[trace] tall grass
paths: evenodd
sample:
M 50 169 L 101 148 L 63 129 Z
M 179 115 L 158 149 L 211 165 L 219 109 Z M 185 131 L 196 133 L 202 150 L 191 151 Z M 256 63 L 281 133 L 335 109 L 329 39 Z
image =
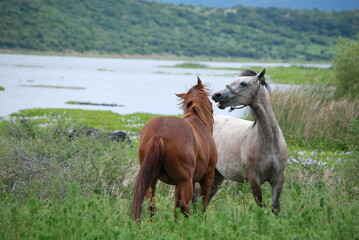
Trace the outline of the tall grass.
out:
M 140 228 L 130 218 L 131 198 L 134 180 L 138 166 L 136 144 L 132 147 L 89 136 L 81 135 L 71 140 L 68 139 L 68 130 L 79 126 L 74 121 L 59 116 L 40 128 L 37 121 L 26 118 L 17 118 L 1 126 L 0 137 L 0 239 L 237 239 L 239 235 L 241 239 L 355 239 L 359 237 L 358 197 L 359 181 L 357 173 L 359 169 L 357 153 L 347 154 L 315 152 L 311 153 L 294 151 L 289 152 L 290 157 L 286 172 L 286 182 L 281 198 L 282 210 L 277 219 L 269 207 L 257 208 L 248 183 L 240 184 L 225 182 L 204 215 L 192 206 L 190 218 L 185 220 L 180 213 L 178 223 L 174 222 L 173 215 L 174 195 L 172 186 L 159 183 L 156 193 L 157 213 L 153 222 L 149 222 L 145 203 Z M 262 187 L 265 206 L 270 206 L 270 185 L 265 183 Z
M 359 133 L 359 100 L 353 100 L 344 99 L 336 100 L 333 99 L 333 89 L 322 87 L 302 86 L 298 87 L 274 91 L 271 96 L 272 106 L 279 124 L 283 132 L 290 144 L 320 148 L 322 147 L 337 150 L 358 151 Z

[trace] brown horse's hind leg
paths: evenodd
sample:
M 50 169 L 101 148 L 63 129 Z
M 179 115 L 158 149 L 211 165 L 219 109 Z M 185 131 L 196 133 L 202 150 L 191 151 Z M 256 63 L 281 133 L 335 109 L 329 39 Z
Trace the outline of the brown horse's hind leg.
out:
M 192 197 L 193 191 L 193 184 L 190 182 L 192 181 L 187 181 L 181 183 L 176 186 L 175 200 L 175 219 L 177 219 L 176 213 L 176 209 L 179 207 L 181 210 L 181 212 L 186 216 L 184 217 L 188 217 L 190 212 L 190 202 Z
M 259 207 L 262 207 L 263 205 L 262 198 L 261 185 L 259 181 L 259 180 L 254 177 L 250 178 L 249 180 L 252 192 L 253 195 L 256 202 Z
M 154 216 L 156 212 L 155 199 L 155 194 L 157 179 L 155 179 L 151 184 L 149 188 L 146 193 L 146 197 L 148 201 L 148 212 L 150 216 L 151 221 L 153 221 Z
M 283 188 L 284 180 L 284 175 L 282 174 L 275 183 L 271 183 L 272 189 L 272 212 L 277 216 L 280 211 L 280 195 Z

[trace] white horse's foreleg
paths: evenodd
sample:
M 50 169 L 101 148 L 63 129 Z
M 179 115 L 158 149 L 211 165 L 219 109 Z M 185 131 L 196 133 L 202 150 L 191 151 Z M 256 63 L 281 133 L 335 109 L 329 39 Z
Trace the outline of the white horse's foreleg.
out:
M 272 212 L 277 216 L 280 211 L 280 195 L 283 188 L 284 180 L 284 174 L 283 174 L 273 183 L 271 183 L 272 189 Z

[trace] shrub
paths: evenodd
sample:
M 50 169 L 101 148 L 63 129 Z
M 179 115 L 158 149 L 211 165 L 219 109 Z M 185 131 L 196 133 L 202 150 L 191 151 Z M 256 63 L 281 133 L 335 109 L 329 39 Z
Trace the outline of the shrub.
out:
M 353 99 L 357 99 L 359 92 L 359 34 L 357 40 L 350 40 L 340 39 L 337 45 L 337 53 L 334 59 L 334 71 L 336 84 L 336 88 L 335 95 L 337 98 L 346 97 Z
M 69 140 L 69 130 L 79 126 L 71 121 L 65 120 L 60 116 L 55 116 L 57 120 L 43 127 L 35 125 L 33 121 L 26 118 L 12 119 L 6 126 L 2 126 L 0 138 L 0 194 L 10 194 L 15 197 L 23 198 L 32 195 L 42 199 L 64 197 L 71 183 L 75 182 L 79 184 L 83 194 L 106 192 L 113 195 L 120 195 L 127 191 L 127 185 L 131 183 L 136 168 L 132 167 L 136 152 L 128 144 L 114 142 L 105 137 L 100 138 L 93 136 L 80 136 Z

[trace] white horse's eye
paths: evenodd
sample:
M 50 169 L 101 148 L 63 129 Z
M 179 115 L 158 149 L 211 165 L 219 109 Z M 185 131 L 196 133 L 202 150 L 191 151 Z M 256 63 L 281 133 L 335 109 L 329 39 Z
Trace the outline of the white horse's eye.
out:
M 245 87 L 249 85 L 245 82 L 241 82 L 240 85 Z

